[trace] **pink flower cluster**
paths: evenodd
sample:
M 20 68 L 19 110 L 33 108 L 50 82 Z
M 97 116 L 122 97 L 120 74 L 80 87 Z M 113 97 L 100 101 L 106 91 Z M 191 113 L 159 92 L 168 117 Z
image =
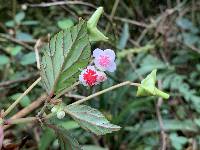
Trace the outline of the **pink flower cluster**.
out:
M 83 69 L 81 73 L 79 76 L 79 81 L 85 86 L 93 86 L 98 84 L 106 80 L 107 78 L 106 74 L 102 71 L 106 71 L 113 72 L 116 70 L 115 55 L 114 51 L 110 49 L 102 50 L 98 48 L 93 51 L 94 63 L 94 65 L 87 66 L 84 70 Z

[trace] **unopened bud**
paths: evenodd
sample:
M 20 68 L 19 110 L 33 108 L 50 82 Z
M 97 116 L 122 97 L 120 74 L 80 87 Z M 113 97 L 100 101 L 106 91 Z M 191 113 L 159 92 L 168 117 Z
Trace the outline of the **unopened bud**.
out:
M 65 112 L 64 111 L 61 111 L 57 112 L 57 118 L 59 119 L 63 119 L 65 116 Z

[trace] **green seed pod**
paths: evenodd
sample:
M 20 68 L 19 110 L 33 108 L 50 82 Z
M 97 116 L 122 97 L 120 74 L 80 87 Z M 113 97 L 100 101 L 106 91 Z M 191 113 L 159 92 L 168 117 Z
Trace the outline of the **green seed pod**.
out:
M 89 39 L 91 42 L 96 41 L 107 41 L 108 39 L 109 38 L 105 36 L 102 32 L 97 29 L 97 25 L 100 17 L 103 12 L 103 7 L 99 7 L 93 14 L 87 22 L 87 26 L 89 34 Z

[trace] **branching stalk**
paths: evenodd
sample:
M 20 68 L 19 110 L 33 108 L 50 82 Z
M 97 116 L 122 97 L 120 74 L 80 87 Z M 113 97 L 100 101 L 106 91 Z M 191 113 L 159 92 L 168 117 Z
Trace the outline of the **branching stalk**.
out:
M 6 120 L 5 123 L 9 125 L 19 124 L 28 123 L 34 122 L 38 120 L 38 117 L 26 117 L 26 118 L 12 119 Z M 51 113 L 49 114 L 45 117 L 40 120 L 46 120 L 53 117 L 54 115 L 55 114 Z
M 24 97 L 25 96 L 40 82 L 41 78 L 40 76 L 28 89 L 27 88 L 25 92 L 24 90 L 24 93 L 18 98 L 17 99 L 12 105 L 10 105 L 8 109 L 3 113 L 3 117 L 7 116 L 13 109 Z

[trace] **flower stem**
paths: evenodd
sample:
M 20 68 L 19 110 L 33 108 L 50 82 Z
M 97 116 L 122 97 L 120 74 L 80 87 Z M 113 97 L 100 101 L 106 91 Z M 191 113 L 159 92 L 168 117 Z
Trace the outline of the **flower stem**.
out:
M 138 86 L 141 84 L 137 83 L 133 83 L 130 81 L 127 81 L 123 82 L 108 88 L 93 94 L 80 100 L 75 102 L 69 105 L 75 105 L 80 104 L 87 101 L 91 99 L 107 92 L 123 86 L 128 85 Z
M 3 117 L 7 116 L 13 109 L 24 97 L 25 96 L 40 82 L 41 78 L 40 76 L 28 89 L 27 88 L 25 92 L 24 90 L 24 93 L 18 98 L 17 99 L 12 105 L 10 105 L 8 109 L 3 113 Z

